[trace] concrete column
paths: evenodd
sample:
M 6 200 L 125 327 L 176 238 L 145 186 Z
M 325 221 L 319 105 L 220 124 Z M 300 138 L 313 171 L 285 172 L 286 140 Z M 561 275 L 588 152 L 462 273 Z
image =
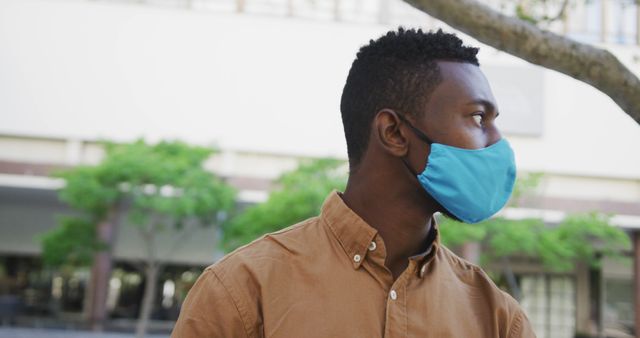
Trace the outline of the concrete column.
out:
M 293 0 L 287 0 L 287 15 L 290 16 L 294 16 L 294 5 Z
M 636 338 L 640 338 L 640 230 L 636 230 L 631 234 L 633 245 L 633 260 L 634 276 L 633 285 L 635 301 L 635 326 Z
M 341 10 L 341 5 L 340 0 L 334 0 L 333 3 L 333 13 L 334 19 L 335 21 L 339 21 L 342 19 Z
M 608 17 L 608 5 L 607 7 L 608 0 L 600 0 L 601 14 L 601 27 L 600 36 L 601 42 L 605 43 L 607 39 Z
M 636 44 L 640 46 L 640 2 L 636 2 Z
M 480 243 L 476 242 L 467 242 L 462 245 L 461 250 L 461 256 L 466 260 L 474 264 L 479 264 L 480 256 Z
M 239 14 L 240 13 L 244 12 L 246 3 L 245 0 L 236 0 L 236 10 Z
M 590 280 L 590 276 L 589 265 L 581 261 L 576 268 L 576 332 L 585 333 L 591 333 L 591 311 Z
M 378 17 L 378 19 L 379 23 L 384 24 L 388 24 L 391 20 L 391 7 L 390 0 L 379 0 Z
M 80 139 L 68 139 L 66 143 L 66 155 L 65 164 L 70 165 L 76 165 L 81 164 L 82 159 L 83 141 Z

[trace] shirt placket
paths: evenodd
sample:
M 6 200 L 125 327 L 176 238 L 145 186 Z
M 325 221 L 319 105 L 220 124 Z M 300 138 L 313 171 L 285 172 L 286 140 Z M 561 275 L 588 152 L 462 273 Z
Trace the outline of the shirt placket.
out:
M 400 338 L 409 336 L 408 307 L 408 291 L 412 289 L 411 285 L 413 280 L 418 282 L 423 279 L 428 269 L 428 265 L 432 260 L 434 251 L 438 243 L 434 242 L 423 254 L 413 256 L 409 258 L 409 264 L 403 273 L 394 282 L 390 271 L 384 266 L 386 254 L 386 249 L 383 241 L 377 235 L 368 246 L 367 262 L 362 266 L 379 282 L 386 293 L 386 301 L 384 329 L 384 338 Z
M 415 269 L 415 261 L 410 261 L 409 266 L 396 281 L 392 284 L 387 296 L 386 312 L 385 319 L 385 329 L 384 338 L 404 338 L 408 337 L 407 290 L 407 282 Z
M 370 274 L 380 282 L 381 286 L 386 294 L 386 304 L 384 321 L 384 338 L 403 338 L 408 337 L 407 286 L 409 279 L 415 274 L 416 260 L 410 259 L 408 267 L 394 282 L 390 271 L 384 265 L 386 254 L 384 244 L 380 238 L 376 236 L 368 247 L 367 263 L 365 262 L 364 267 Z

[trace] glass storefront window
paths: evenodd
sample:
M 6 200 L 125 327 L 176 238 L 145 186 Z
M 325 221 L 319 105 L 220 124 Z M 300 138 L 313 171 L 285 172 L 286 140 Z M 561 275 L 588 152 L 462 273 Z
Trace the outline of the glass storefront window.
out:
M 606 336 L 619 337 L 623 337 L 627 335 L 631 336 L 633 332 L 634 322 L 634 314 L 633 297 L 632 280 L 619 278 L 604 278 L 604 294 L 603 317 L 604 332 Z
M 533 275 L 529 276 L 521 276 L 520 281 L 522 294 L 521 305 L 529 318 L 538 338 L 573 338 L 575 333 L 575 318 L 576 314 L 575 303 L 575 282 L 572 277 L 564 276 L 542 275 Z

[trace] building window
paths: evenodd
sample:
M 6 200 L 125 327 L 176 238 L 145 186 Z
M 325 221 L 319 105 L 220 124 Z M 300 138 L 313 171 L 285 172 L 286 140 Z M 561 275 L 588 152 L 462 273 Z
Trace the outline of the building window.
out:
M 573 338 L 575 334 L 576 303 L 575 282 L 573 277 L 552 275 L 528 275 L 520 277 L 522 295 L 521 304 L 531 323 L 538 338 Z
M 604 334 L 607 336 L 619 336 L 630 335 L 633 333 L 634 321 L 634 312 L 633 299 L 632 280 L 619 278 L 604 278 L 604 301 L 603 314 Z

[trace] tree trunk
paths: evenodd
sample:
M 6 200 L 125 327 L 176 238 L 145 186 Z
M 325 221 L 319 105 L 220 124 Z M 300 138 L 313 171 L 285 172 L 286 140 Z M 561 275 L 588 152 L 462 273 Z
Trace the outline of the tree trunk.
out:
M 145 266 L 145 282 L 144 293 L 142 301 L 142 305 L 136 329 L 136 337 L 140 338 L 144 337 L 147 331 L 149 322 L 155 301 L 157 283 L 159 275 L 159 267 L 156 263 Z
M 155 213 L 151 213 L 149 216 L 149 220 L 147 226 L 143 229 L 141 229 L 141 235 L 145 245 L 147 254 L 144 270 L 145 278 L 145 285 L 141 308 L 136 330 L 136 337 L 141 338 L 145 336 L 155 301 L 156 290 L 156 286 L 160 268 L 160 264 L 157 261 L 157 255 L 155 241 L 156 223 L 159 218 L 159 214 Z
M 532 24 L 516 18 L 506 16 L 475 0 L 404 0 L 409 4 L 486 44 L 537 65 L 560 72 L 591 85 L 611 98 L 633 119 L 640 125 L 640 79 L 628 69 L 609 51 L 575 41 L 541 29 Z
M 99 251 L 95 253 L 91 272 L 90 283 L 88 293 L 88 316 L 89 324 L 92 330 L 97 331 L 103 330 L 104 322 L 107 316 L 107 310 L 106 305 L 113 262 L 112 255 L 112 249 L 116 234 L 118 206 L 116 204 L 108 213 L 105 219 L 98 224 L 96 230 L 96 235 L 99 242 L 107 247 L 103 250 Z

